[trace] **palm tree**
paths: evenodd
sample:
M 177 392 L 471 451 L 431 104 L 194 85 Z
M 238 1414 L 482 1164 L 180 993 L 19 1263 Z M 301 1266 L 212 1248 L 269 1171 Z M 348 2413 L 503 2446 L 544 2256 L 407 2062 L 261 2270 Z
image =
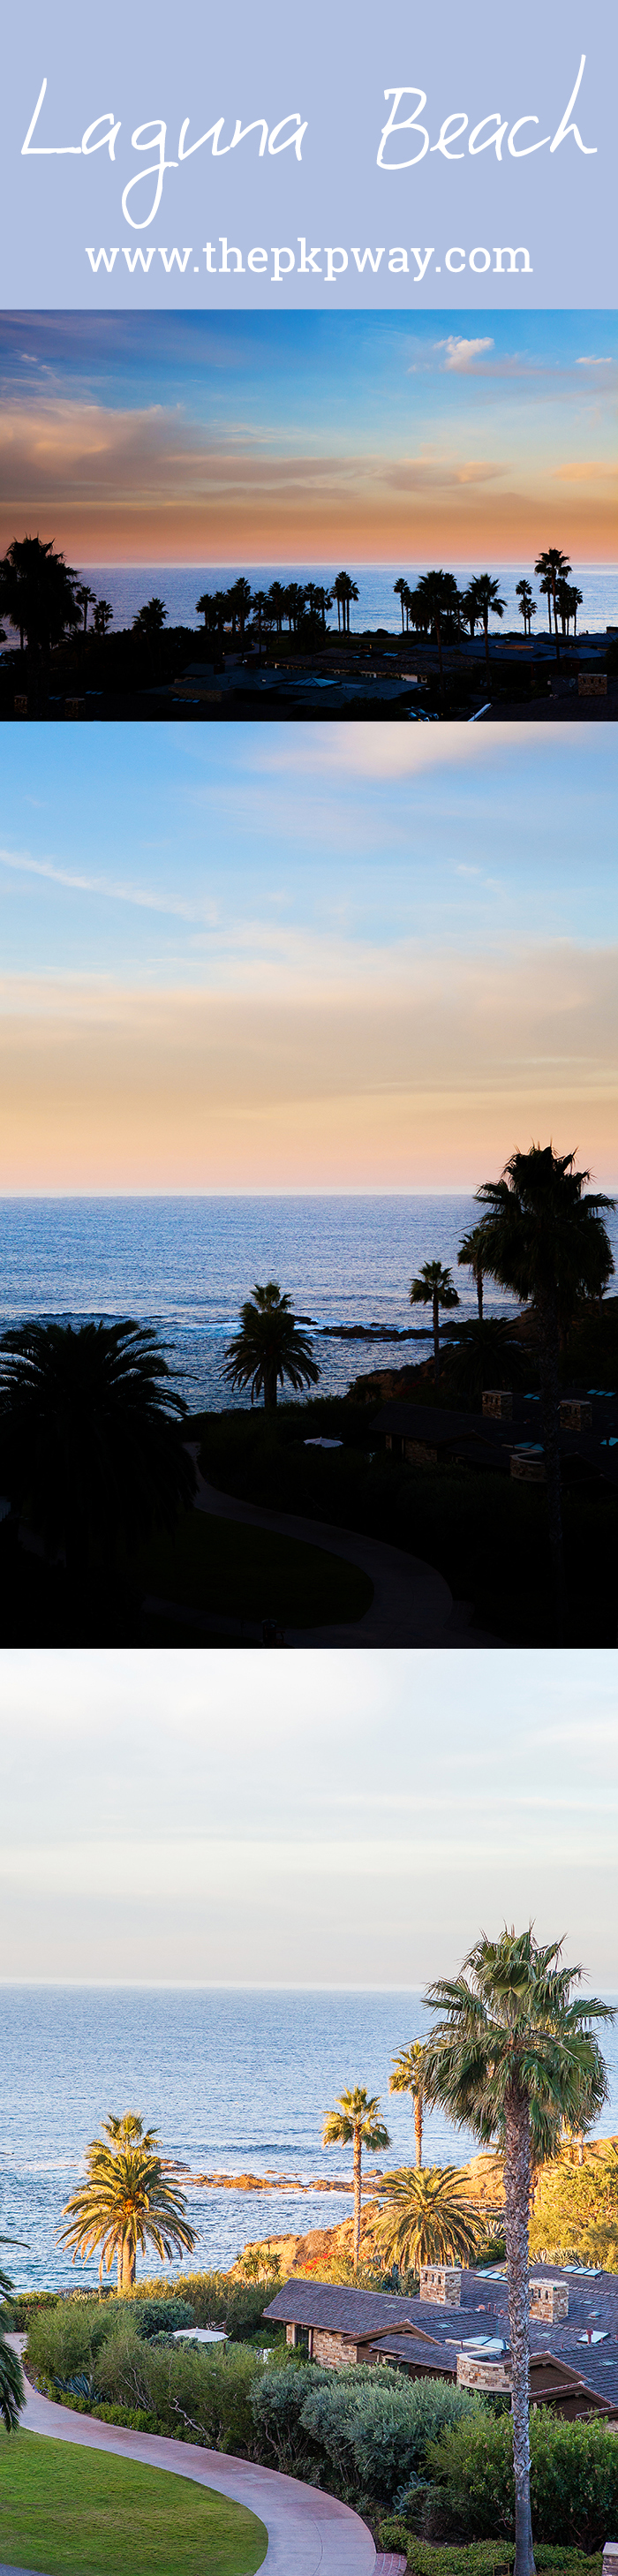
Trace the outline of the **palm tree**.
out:
M 472 1271 L 477 1294 L 479 1322 L 483 1322 L 483 1277 L 482 1254 L 482 1228 L 477 1225 L 462 1238 L 458 1254 L 458 1266 L 466 1266 Z
M 389 2080 L 389 2092 L 394 2093 L 410 2093 L 413 2099 L 414 2113 L 416 2166 L 419 2171 L 422 2166 L 422 2150 L 424 2110 L 428 2099 L 426 2076 L 426 2058 L 424 2044 L 417 2040 L 396 2055 L 392 2073 Z
M 573 1994 L 582 1970 L 561 1966 L 562 1943 L 536 1944 L 532 1924 L 522 1934 L 505 1926 L 497 1942 L 481 1934 L 454 1981 L 440 1979 L 430 1988 L 423 2001 L 441 2015 L 428 2036 L 428 2072 L 433 2094 L 456 2124 L 470 2129 L 483 2147 L 497 2142 L 503 2152 L 505 2199 L 515 2505 L 515 2576 L 529 2576 L 534 2569 L 530 2509 L 528 2283 L 528 2241 L 531 2168 L 554 2154 L 562 2123 L 597 2114 L 606 2096 L 606 2070 L 592 2023 L 615 2018 L 612 2009 L 597 1998 L 577 1999 Z
M 473 2261 L 483 2230 L 476 2209 L 463 2197 L 460 2177 L 454 2167 L 431 2167 L 421 2171 L 417 2168 L 405 2167 L 386 2175 L 379 2189 L 380 2212 L 374 2233 L 385 2263 L 396 2261 L 400 2267 L 418 2272 L 426 2264 L 468 2264 Z
M 451 1309 L 460 1304 L 459 1296 L 454 1286 L 450 1268 L 444 1268 L 439 1261 L 425 1262 L 418 1275 L 412 1280 L 410 1291 L 410 1304 L 432 1305 L 434 1353 L 434 1381 L 436 1388 L 439 1382 L 440 1366 L 439 1319 L 440 1309 Z
M 414 598 L 422 612 L 426 613 L 429 625 L 433 627 L 437 642 L 441 688 L 443 686 L 442 635 L 444 620 L 455 618 L 458 608 L 459 594 L 455 577 L 441 569 L 434 569 L 423 575 L 417 586 Z
M 38 692 L 38 674 L 55 646 L 81 623 L 75 600 L 76 570 L 66 564 L 63 553 L 54 550 L 52 543 L 41 541 L 38 536 L 13 541 L 0 564 L 0 616 L 6 615 L 13 628 L 19 633 L 21 651 L 25 634 L 34 668 L 34 687 Z
M 258 637 L 258 656 L 261 661 L 262 630 L 264 623 L 268 618 L 269 606 L 267 595 L 261 588 L 252 593 L 251 608 L 256 620 Z
M 350 603 L 358 601 L 359 593 L 357 586 L 344 569 L 337 576 L 333 584 L 333 595 L 337 602 L 338 630 L 340 626 L 340 609 L 344 634 L 350 631 Z
M 114 614 L 113 605 L 104 599 L 96 599 L 94 617 L 94 630 L 98 637 L 105 637 L 107 630 L 113 619 Z
M 400 599 L 402 626 L 402 634 L 404 631 L 404 610 L 407 611 L 409 601 L 411 596 L 408 585 L 404 577 L 398 577 L 393 586 L 394 594 L 399 595 Z
M 196 613 L 204 617 L 204 628 L 207 633 L 215 632 L 220 621 L 216 595 L 205 591 L 196 602 Z
M 251 605 L 251 586 L 245 577 L 239 577 L 230 589 L 228 596 L 230 609 L 232 616 L 232 625 L 234 633 L 237 619 L 240 629 L 241 639 L 244 639 L 245 626 Z
M 299 1329 L 287 1295 L 281 1292 L 278 1283 L 270 1281 L 263 1285 L 255 1284 L 252 1297 L 241 1307 L 241 1329 L 227 1349 L 223 1374 L 232 1389 L 251 1387 L 251 1402 L 263 1392 L 265 1411 L 276 1410 L 278 1385 L 288 1380 L 295 1392 L 317 1383 L 320 1372 L 306 1337 Z
M 354 2273 L 358 2270 L 360 2239 L 362 2152 L 364 2145 L 370 2153 L 383 2152 L 390 2144 L 390 2137 L 379 2117 L 381 2107 L 379 2097 L 369 2097 L 365 2088 L 357 2086 L 344 2092 L 338 2099 L 335 2110 L 326 2117 L 323 2132 L 323 2145 L 334 2143 L 353 2146 L 354 2217 L 353 2226 L 353 2261 Z
M 283 617 L 285 610 L 285 590 L 280 581 L 276 580 L 271 583 L 268 596 L 273 612 L 277 633 L 281 635 Z
M 28 1519 L 52 1551 L 64 1547 L 67 1573 L 73 1579 L 85 1576 L 92 1545 L 108 1558 L 122 1528 L 133 1545 L 155 1520 L 170 1525 L 194 1493 L 195 1470 L 181 1436 L 186 1404 L 172 1388 L 163 1349 L 152 1331 L 135 1322 L 89 1323 L 79 1327 L 32 1323 L 6 1331 L 0 1343 L 0 1421 L 14 1460 L 15 1499 L 26 1502 Z
M 613 1255 L 602 1212 L 613 1209 L 615 1202 L 599 1194 L 583 1194 L 591 1174 L 574 1170 L 574 1154 L 557 1155 L 552 1146 L 533 1146 L 528 1153 L 515 1152 L 505 1166 L 500 1181 L 483 1183 L 475 1199 L 487 1211 L 480 1225 L 484 1271 L 533 1309 L 538 1341 L 550 1547 L 553 1573 L 557 1640 L 563 1636 L 566 1601 L 562 1534 L 559 1399 L 559 1347 L 580 1302 L 600 1298 L 614 1270 Z
M 8 2435 L 17 2428 L 19 2415 L 24 2402 L 24 2390 L 23 2375 L 19 2359 L 8 2344 L 0 2329 L 0 2417 Z M 13 2287 L 11 2277 L 0 2267 L 0 2298 L 9 2300 Z M 14 2244 L 23 2241 L 0 2236 L 0 2244 Z
M 196 2234 L 186 2220 L 186 2196 L 165 2179 L 177 2169 L 169 2159 L 163 2159 L 158 2152 L 159 2142 L 155 2130 L 144 2131 L 142 2117 L 129 2111 L 122 2119 L 110 2114 L 102 2124 L 104 2137 L 91 2141 L 86 2152 L 87 2180 L 62 2209 L 70 2224 L 59 2233 L 58 2241 L 86 2260 L 100 2247 L 99 2281 L 116 2256 L 118 2294 L 127 2295 L 135 2285 L 137 2251 L 153 2244 L 162 2261 L 195 2248 Z
M 489 647 L 488 622 L 490 612 L 501 621 L 506 603 L 499 593 L 498 582 L 487 573 L 477 577 L 474 585 L 479 607 L 479 611 L 485 638 L 485 655 L 487 668 L 489 668 Z
M 96 605 L 96 595 L 86 583 L 81 583 L 75 589 L 74 596 L 77 606 L 83 609 L 83 635 L 86 636 L 88 607 Z
M 470 635 L 473 641 L 477 624 L 482 623 L 482 614 L 478 594 L 478 587 L 476 581 L 472 580 L 463 594 L 461 600 L 461 608 L 463 617 L 469 629 Z
M 516 595 L 520 602 L 520 611 L 524 624 L 524 631 L 527 636 L 531 633 L 531 621 L 536 612 L 536 603 L 533 596 L 531 586 L 527 580 L 522 578 L 516 585 Z
M 166 604 L 155 594 L 135 615 L 132 622 L 132 631 L 141 633 L 149 638 L 161 635 L 167 615 Z
M 475 1319 L 447 1329 L 449 1337 L 446 1359 L 446 1383 L 449 1396 L 454 1395 L 479 1402 L 486 1388 L 520 1388 L 529 1383 L 530 1361 L 521 1342 L 515 1338 L 512 1325 L 508 1319 L 484 1317 L 482 1321 Z
M 558 581 L 568 578 L 572 568 L 569 560 L 558 548 L 549 548 L 539 554 L 534 567 L 537 576 L 543 576 L 542 587 L 549 585 L 547 592 L 553 602 L 556 657 L 559 662 L 560 654 L 556 593 Z

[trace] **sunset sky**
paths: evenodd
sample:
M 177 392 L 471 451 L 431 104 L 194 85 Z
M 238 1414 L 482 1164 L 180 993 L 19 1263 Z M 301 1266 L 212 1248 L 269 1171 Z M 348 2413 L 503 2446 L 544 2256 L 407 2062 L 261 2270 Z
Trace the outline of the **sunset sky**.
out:
M 27 532 L 50 537 L 75 561 L 228 561 L 412 560 L 532 562 L 541 547 L 554 543 L 582 562 L 615 560 L 618 483 L 615 430 L 618 342 L 614 313 L 565 313 L 337 314 L 7 314 L 0 334 L 0 548 Z
M 293 1727 L 288 1669 L 258 1653 L 208 1656 L 189 1647 L 180 1652 L 5 1652 L 0 1656 L 3 1805 L 0 1882 L 1 1978 L 409 1987 L 454 1970 L 479 1931 L 534 1918 L 538 1940 L 564 1936 L 566 1962 L 582 1961 L 593 1986 L 615 1988 L 615 1826 L 618 1786 L 615 1657 L 611 1652 L 459 1652 L 321 1653 L 318 1690 L 311 1654 L 295 1657 Z
M 618 1182 L 615 1007 L 618 937 L 616 728 L 252 726 L 5 727 L 0 903 L 1 1190 L 5 1193 L 471 1189 L 534 1136 L 576 1151 L 607 1188 Z

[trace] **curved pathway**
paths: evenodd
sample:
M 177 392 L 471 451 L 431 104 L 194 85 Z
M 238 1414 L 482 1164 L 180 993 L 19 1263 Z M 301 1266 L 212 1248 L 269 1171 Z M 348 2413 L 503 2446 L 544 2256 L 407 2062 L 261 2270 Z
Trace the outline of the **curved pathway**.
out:
M 26 2403 L 20 2420 L 27 2430 L 157 2467 L 191 2479 L 246 2506 L 264 2523 L 268 2533 L 268 2548 L 262 2566 L 273 2576 L 332 2576 L 375 2576 L 377 2562 L 373 2540 L 365 2525 L 349 2508 L 320 2490 L 240 2458 L 198 2446 L 113 2425 L 73 2412 L 45 2398 L 26 2381 Z M 23 2337 L 6 2337 L 19 2352 L 23 2349 Z
M 465 1635 L 447 1634 L 454 1612 L 453 1598 L 443 1577 L 436 1570 L 410 1554 L 363 1534 L 298 1515 L 276 1512 L 229 1495 L 207 1483 L 197 1468 L 197 1448 L 192 1446 L 198 1478 L 195 1507 L 207 1514 L 239 1522 L 322 1549 L 359 1566 L 373 1584 L 373 1601 L 361 1620 L 306 1629 L 286 1628 L 286 1643 L 291 1646 L 377 1648 L 416 1645 L 431 1646 L 465 1642 Z

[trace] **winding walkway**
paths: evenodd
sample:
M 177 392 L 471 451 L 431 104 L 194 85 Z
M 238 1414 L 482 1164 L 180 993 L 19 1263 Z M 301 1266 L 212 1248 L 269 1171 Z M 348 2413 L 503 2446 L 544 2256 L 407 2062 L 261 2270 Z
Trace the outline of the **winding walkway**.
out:
M 26 2381 L 26 2401 L 21 2420 L 26 2430 L 166 2470 L 193 2480 L 244 2505 L 262 2521 L 268 2531 L 268 2546 L 263 2565 L 271 2576 L 375 2576 L 379 2565 L 371 2535 L 358 2516 L 339 2501 L 315 2488 L 240 2458 L 160 2436 L 144 2434 L 73 2412 L 45 2398 Z M 23 2349 L 23 2337 L 8 2338 L 17 2350 Z
M 197 1467 L 198 1445 L 189 1444 L 196 1464 L 197 1480 L 195 1507 L 204 1513 L 256 1527 L 324 1550 L 359 1566 L 373 1584 L 373 1601 L 361 1620 L 305 1629 L 285 1628 L 286 1644 L 291 1647 L 345 1647 L 349 1648 L 491 1646 L 500 1642 L 469 1627 L 465 1608 L 455 1603 L 447 1583 L 436 1569 L 406 1552 L 364 1534 L 304 1517 L 270 1510 L 225 1493 L 207 1483 Z

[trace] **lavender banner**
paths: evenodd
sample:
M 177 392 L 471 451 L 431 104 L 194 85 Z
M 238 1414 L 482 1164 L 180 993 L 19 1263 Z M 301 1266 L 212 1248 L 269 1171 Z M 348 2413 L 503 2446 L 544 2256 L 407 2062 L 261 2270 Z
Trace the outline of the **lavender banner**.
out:
M 386 12 L 367 0 L 312 0 L 311 8 L 290 9 L 289 0 L 236 0 L 232 9 L 192 0 L 176 11 L 156 0 L 108 0 L 104 10 L 83 10 L 83 0 L 31 0 L 27 11 L 6 13 L 3 34 L 2 303 L 15 308 L 296 308 L 612 307 L 616 298 L 613 190 L 617 13 L 611 0 L 524 0 L 511 10 L 486 0 L 421 9 L 393 0 Z

